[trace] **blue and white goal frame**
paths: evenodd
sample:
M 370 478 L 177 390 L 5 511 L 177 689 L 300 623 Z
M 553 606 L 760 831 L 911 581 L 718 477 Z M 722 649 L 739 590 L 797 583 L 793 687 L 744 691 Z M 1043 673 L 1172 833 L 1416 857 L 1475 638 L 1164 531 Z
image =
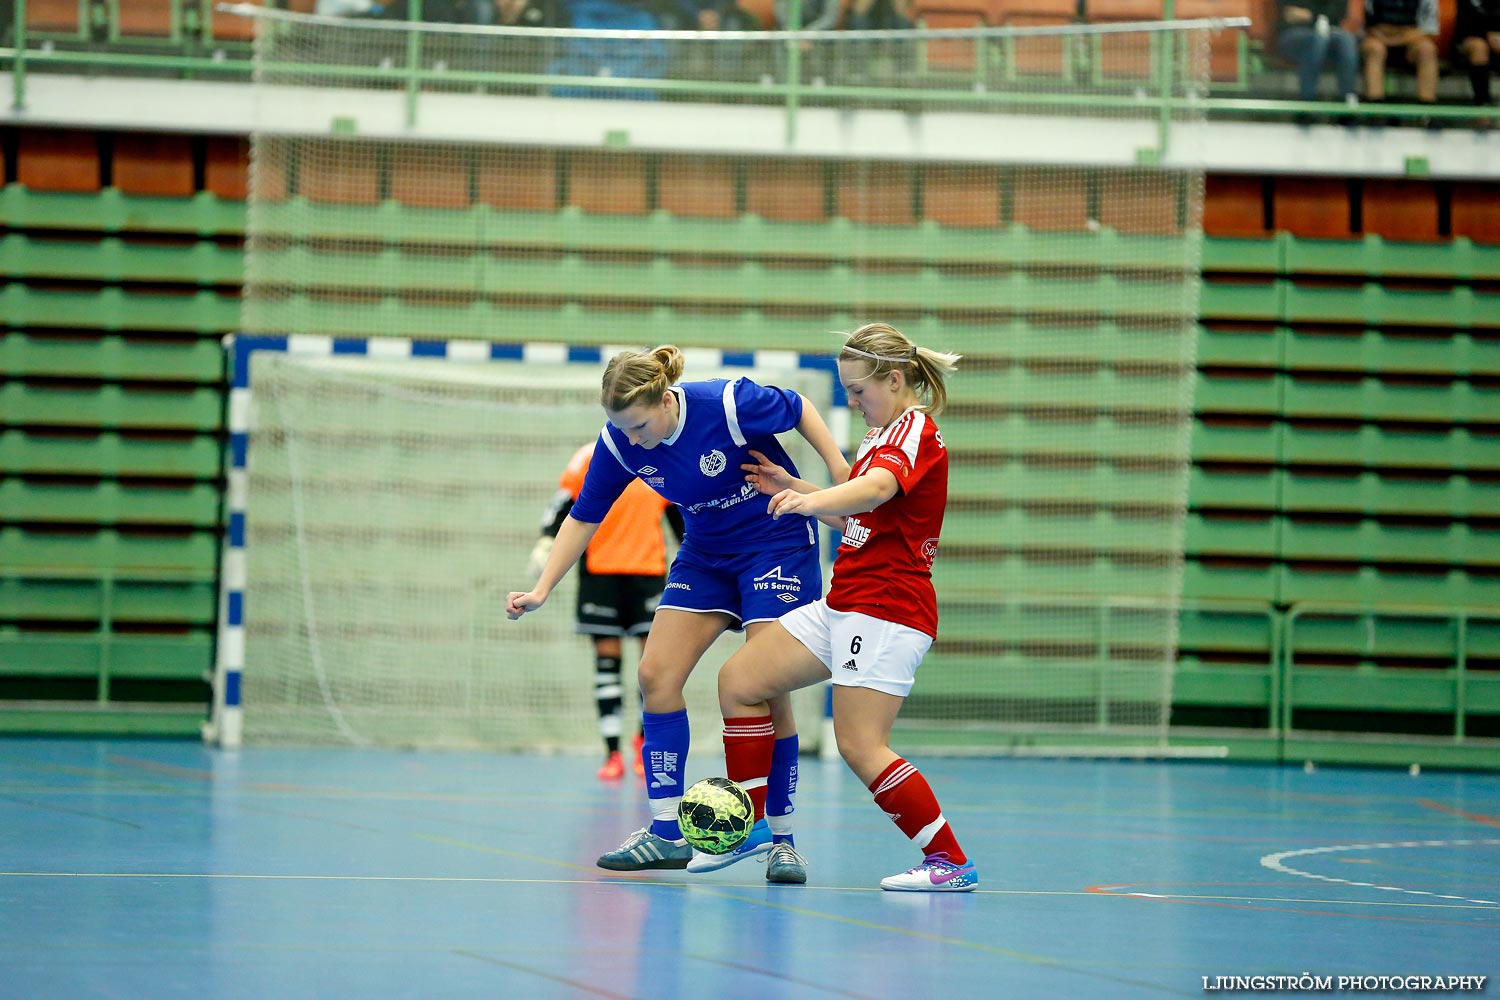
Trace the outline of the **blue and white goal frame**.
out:
M 471 339 L 416 339 L 393 337 L 346 338 L 321 335 L 258 335 L 232 334 L 223 338 L 231 369 L 227 419 L 229 436 L 226 475 L 227 528 L 220 569 L 220 600 L 211 714 L 203 730 L 204 741 L 230 750 L 241 745 L 243 732 L 242 676 L 245 664 L 246 525 L 252 391 L 249 371 L 254 354 L 262 352 L 319 357 L 360 356 L 383 360 L 421 359 L 476 363 L 486 362 L 599 365 L 623 347 L 535 343 L 493 342 Z M 826 420 L 840 447 L 848 450 L 851 420 L 846 395 L 838 378 L 835 355 L 771 350 L 739 352 L 705 348 L 683 348 L 689 370 L 716 369 L 776 370 L 799 369 L 822 371 L 829 377 L 832 406 Z

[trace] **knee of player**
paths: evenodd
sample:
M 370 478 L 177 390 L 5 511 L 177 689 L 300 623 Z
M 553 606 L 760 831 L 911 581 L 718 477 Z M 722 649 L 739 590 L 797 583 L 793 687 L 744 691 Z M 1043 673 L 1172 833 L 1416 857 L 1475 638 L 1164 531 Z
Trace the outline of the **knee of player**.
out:
M 643 656 L 639 664 L 637 675 L 638 685 L 642 697 L 648 700 L 662 696 L 680 695 L 682 691 L 682 684 L 677 671 L 669 669 L 651 656 Z
M 721 710 L 726 717 L 733 717 L 739 708 L 757 704 L 765 699 L 754 690 L 753 675 L 746 667 L 746 663 L 742 656 L 737 654 L 729 659 L 720 670 L 717 679 L 718 694 Z

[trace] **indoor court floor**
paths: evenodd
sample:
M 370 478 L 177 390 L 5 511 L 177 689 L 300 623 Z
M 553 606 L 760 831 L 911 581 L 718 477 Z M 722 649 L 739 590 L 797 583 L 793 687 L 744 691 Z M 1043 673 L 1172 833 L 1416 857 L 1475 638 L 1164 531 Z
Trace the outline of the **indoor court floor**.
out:
M 679 872 L 613 874 L 594 868 L 594 858 L 644 822 L 644 792 L 636 778 L 602 786 L 592 758 L 338 750 L 251 749 L 225 754 L 190 742 L 0 738 L 0 998 L 99 998 L 641 998 L 645 1000 L 755 998 L 1092 998 L 1205 997 L 1227 976 L 1327 977 L 1338 994 L 1338 977 L 1500 976 L 1500 775 L 1173 762 L 917 758 L 982 876 L 974 894 L 904 894 L 879 891 L 878 880 L 919 858 L 840 762 L 802 762 L 796 842 L 811 864 L 808 886 L 767 886 L 756 860 L 701 877 Z M 722 760 L 698 753 L 688 765 L 693 779 L 721 771 Z

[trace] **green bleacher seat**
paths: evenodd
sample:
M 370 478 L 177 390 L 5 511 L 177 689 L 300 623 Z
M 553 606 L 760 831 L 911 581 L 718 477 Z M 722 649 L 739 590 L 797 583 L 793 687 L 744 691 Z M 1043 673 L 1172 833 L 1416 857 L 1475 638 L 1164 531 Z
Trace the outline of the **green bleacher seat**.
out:
M 23 527 L 0 527 L 0 564 L 12 571 L 24 569 L 149 570 L 194 573 L 212 573 L 216 565 L 218 542 L 216 532 L 154 531 L 128 531 L 111 528 L 88 529 Z
M 65 480 L 31 480 L 15 476 L 0 476 L 0 508 L 9 520 L 20 522 L 58 522 L 105 525 L 142 523 L 210 528 L 219 524 L 220 492 L 214 484 L 204 482 L 176 484 Z
M 246 228 L 246 204 L 241 201 L 225 200 L 203 191 L 189 198 L 175 198 L 128 195 L 116 188 L 106 188 L 94 194 L 30 191 L 23 185 L 13 183 L 0 188 L 0 224 L 14 231 L 33 230 L 115 233 L 178 233 L 202 236 L 242 236 Z
M 132 633 L 101 636 L 73 633 L 48 633 L 0 626 L 0 676 L 19 677 L 97 677 L 107 671 L 107 677 L 186 681 L 202 680 L 212 663 L 212 636 L 202 630 L 173 635 L 161 635 Z
M 1287 470 L 1283 490 L 1283 505 L 1288 511 L 1408 515 L 1444 515 L 1455 518 L 1500 517 L 1500 482 L 1441 472 L 1426 476 L 1383 474 L 1373 471 L 1336 473 L 1320 470 L 1293 469 Z
M 220 442 L 212 436 L 148 436 L 110 431 L 68 434 L 9 429 L 0 431 L 0 467 L 9 473 L 190 478 L 205 480 L 217 479 L 221 468 Z
M 1283 328 L 1286 349 L 1285 364 L 1295 370 L 1351 371 L 1372 373 L 1452 375 L 1456 377 L 1500 375 L 1500 338 L 1474 335 L 1460 330 L 1442 330 L 1439 335 L 1407 336 L 1380 330 L 1357 330 L 1352 333 L 1335 333 L 1314 329 Z
M 1388 567 L 1350 565 L 1335 568 L 1330 563 L 1282 566 L 1278 597 L 1282 603 L 1305 602 L 1331 602 L 1371 606 L 1382 605 L 1415 605 L 1500 606 L 1500 575 L 1489 571 L 1472 572 L 1457 568 L 1431 572 L 1419 572 Z
M 29 383 L 14 381 L 0 385 L 0 415 L 9 424 L 71 426 L 102 428 L 145 428 L 217 431 L 221 425 L 222 396 L 217 387 L 180 388 L 156 386 L 138 388 L 114 384 L 94 385 L 59 384 L 47 382 Z
M 67 576 L 38 568 L 27 575 L 9 572 L 0 576 L 0 620 L 18 621 L 96 623 L 106 618 L 117 623 L 160 623 L 206 626 L 214 621 L 217 599 L 217 586 L 198 572 L 196 578 L 174 581 L 164 578 L 172 574 L 161 570 L 155 575 L 161 579 L 135 577 L 107 582 L 100 574 Z
M 1500 434 L 1434 426 L 1427 430 L 1411 427 L 1396 429 L 1369 424 L 1344 426 L 1309 424 L 1289 424 L 1284 427 L 1286 459 L 1291 463 L 1315 465 L 1376 468 L 1449 469 L 1457 471 L 1500 470 Z
M 36 329 L 96 330 L 100 331 L 143 330 L 161 332 L 227 333 L 240 329 L 240 304 L 236 297 L 204 289 L 177 294 L 127 290 L 115 285 L 92 291 L 64 291 L 35 289 L 20 283 L 11 283 L 0 290 L 0 311 L 9 316 L 12 326 Z
M 1190 472 L 1189 503 L 1192 508 L 1233 509 L 1260 511 L 1270 511 L 1276 509 L 1278 473 L 1267 467 L 1205 465 L 1196 462 Z
M 1409 421 L 1451 424 L 1491 421 L 1500 415 L 1500 389 L 1463 380 L 1385 380 L 1371 376 L 1360 378 L 1304 377 L 1288 377 L 1284 383 L 1284 411 L 1288 416 L 1363 420 L 1368 422 Z
M 1277 460 L 1283 425 L 1269 420 L 1235 420 L 1210 418 L 1196 421 L 1193 428 L 1192 454 L 1195 461 L 1201 462 L 1270 464 Z
M 1389 524 L 1373 519 L 1327 521 L 1303 517 L 1284 518 L 1281 536 L 1283 558 L 1298 560 L 1346 561 L 1377 564 L 1400 563 L 1443 564 L 1466 566 L 1500 565 L 1500 532 L 1476 529 L 1463 522 L 1408 522 Z
M 216 338 L 173 339 L 111 335 L 91 335 L 12 332 L 0 335 L 0 368 L 14 377 L 39 376 L 113 380 L 141 380 L 191 382 L 216 384 L 224 377 L 224 350 Z
M 0 272 L 14 279 L 57 278 L 111 282 L 133 281 L 207 286 L 238 285 L 243 278 L 243 252 L 237 248 L 205 240 L 177 246 L 130 242 L 115 236 L 68 239 L 41 239 L 14 232 L 0 238 Z

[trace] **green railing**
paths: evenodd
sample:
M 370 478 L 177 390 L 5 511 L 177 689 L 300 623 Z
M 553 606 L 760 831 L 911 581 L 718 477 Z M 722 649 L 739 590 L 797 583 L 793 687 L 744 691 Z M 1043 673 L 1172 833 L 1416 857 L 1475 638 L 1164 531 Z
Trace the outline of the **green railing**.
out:
M 1054 111 L 1104 110 L 1157 116 L 1162 134 L 1158 149 L 1142 151 L 1145 161 L 1162 152 L 1173 117 L 1204 112 L 1223 117 L 1286 119 L 1305 112 L 1334 112 L 1352 121 L 1423 119 L 1459 123 L 1487 116 L 1484 108 L 1395 104 L 1349 108 L 1246 96 L 1253 87 L 1250 47 L 1241 33 L 1238 69 L 1233 79 L 1217 81 L 1208 98 L 1183 96 L 1180 81 L 1186 46 L 1150 44 L 1150 68 L 1137 80 L 1109 80 L 1101 75 L 1100 41 L 1112 34 L 1144 31 L 1166 37 L 1172 26 L 1190 25 L 1242 32 L 1249 20 L 1232 18 L 1153 25 L 1069 25 L 1061 27 L 945 29 L 914 33 L 916 80 L 883 85 L 831 80 L 815 86 L 798 78 L 805 57 L 791 41 L 772 79 L 756 81 L 555 75 L 531 72 L 494 72 L 433 65 L 424 49 L 424 34 L 387 21 L 378 26 L 403 39 L 390 65 L 264 64 L 259 68 L 268 79 L 283 74 L 306 80 L 375 84 L 404 91 L 409 122 L 416 121 L 424 93 L 457 87 L 570 88 L 604 95 L 648 91 L 659 97 L 744 100 L 780 104 L 786 111 L 789 132 L 794 132 L 797 111 L 809 103 L 966 109 L 1023 106 Z M 120 75 L 177 75 L 183 78 L 249 79 L 252 68 L 249 44 L 215 39 L 207 26 L 213 13 L 209 3 L 185 5 L 190 24 L 149 40 L 147 48 L 122 36 L 114 24 L 40 35 L 27 29 L 26 0 L 17 0 L 14 46 L 0 50 L 0 64 L 12 73 L 15 109 L 25 109 L 28 76 L 35 71 L 81 71 Z M 1014 68 L 1017 39 L 1062 38 L 1064 57 L 1055 76 L 1019 75 Z M 927 53 L 931 45 L 956 43 L 973 44 L 972 70 L 937 70 Z M 532 38 L 604 36 L 610 34 L 529 29 L 478 29 Z M 253 4 L 218 8 L 263 17 Z M 850 32 L 822 33 L 829 44 L 848 40 Z M 421 3 L 411 2 L 409 15 L 420 18 Z M 661 37 L 690 34 L 662 32 Z

